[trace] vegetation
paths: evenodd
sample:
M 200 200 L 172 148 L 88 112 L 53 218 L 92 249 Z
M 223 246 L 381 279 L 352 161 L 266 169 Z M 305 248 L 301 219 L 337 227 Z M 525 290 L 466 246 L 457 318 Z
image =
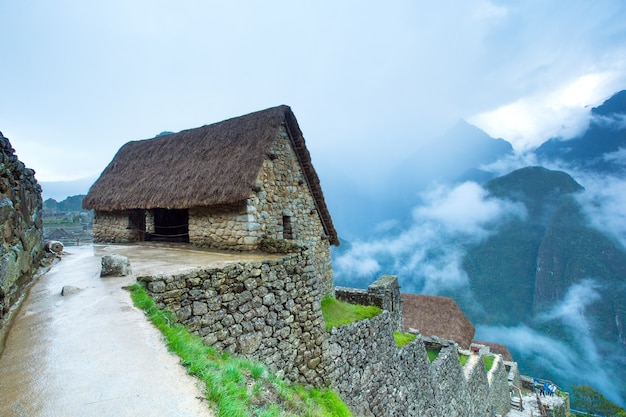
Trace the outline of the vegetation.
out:
M 439 350 L 431 349 L 426 349 L 428 357 L 431 363 L 436 359 L 439 353 Z
M 330 296 L 326 296 L 321 300 L 322 311 L 325 323 L 326 330 L 330 331 L 333 327 L 337 327 L 355 322 L 355 321 L 372 318 L 381 313 L 381 309 L 375 306 L 366 306 L 348 303 L 340 301 Z
M 489 356 L 482 356 L 482 358 L 485 368 L 485 369 L 488 373 L 492 367 L 495 360 L 495 356 L 491 355 L 487 355 Z
M 607 399 L 599 392 L 588 385 L 578 386 L 573 385 L 572 390 L 574 400 L 572 404 L 572 408 L 584 412 L 589 415 L 600 415 L 608 417 L 626 417 L 626 410 L 611 402 Z M 573 414 L 576 415 L 585 415 L 583 414 Z
M 339 397 L 333 392 L 327 389 L 321 390 L 307 390 L 299 386 L 288 384 L 275 376 L 261 363 L 233 356 L 227 353 L 219 353 L 211 347 L 205 345 L 201 338 L 188 332 L 182 325 L 176 324 L 172 315 L 158 308 L 141 285 L 133 285 L 130 289 L 132 298 L 136 306 L 144 310 L 149 319 L 164 335 L 169 349 L 181 357 L 181 363 L 188 369 L 188 373 L 197 377 L 205 382 L 207 399 L 216 406 L 216 414 L 221 417 L 252 416 L 272 417 L 303 416 L 315 417 L 334 416 L 352 416 L 351 412 Z
M 404 333 L 399 331 L 395 331 L 394 333 L 394 337 L 396 344 L 398 348 L 402 348 L 402 347 L 416 339 L 416 335 L 409 333 Z

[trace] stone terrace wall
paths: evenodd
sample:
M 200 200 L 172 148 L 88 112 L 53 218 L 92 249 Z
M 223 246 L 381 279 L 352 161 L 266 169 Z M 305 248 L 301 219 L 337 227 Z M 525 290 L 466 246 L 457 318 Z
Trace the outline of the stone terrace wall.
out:
M 493 370 L 488 375 L 480 358 L 468 361 L 466 368 L 461 367 L 455 343 L 444 347 L 433 364 L 429 362 L 424 341 L 420 336 L 402 348 L 397 347 L 393 335 L 396 325 L 395 317 L 386 310 L 376 317 L 325 331 L 320 301 L 323 294 L 310 251 L 302 251 L 276 260 L 231 264 L 221 268 L 201 268 L 177 274 L 139 277 L 160 308 L 168 308 L 191 331 L 201 336 L 206 343 L 220 349 L 248 356 L 264 362 L 281 377 L 315 386 L 328 386 L 336 390 L 357 416 L 420 416 L 437 417 L 490 415 L 510 404 L 507 376 L 503 362 L 496 359 Z
M 393 323 L 396 330 L 400 331 L 404 331 L 403 320 L 402 300 L 400 294 L 397 276 L 387 275 L 380 278 L 368 286 L 367 290 L 342 287 L 335 287 L 335 297 L 339 300 L 354 304 L 367 305 L 371 305 L 376 306 L 391 313 Z
M 160 308 L 166 308 L 175 313 L 178 320 L 192 332 L 201 336 L 206 343 L 219 349 L 248 356 L 264 362 L 279 375 L 293 381 L 298 381 L 317 386 L 323 385 L 322 369 L 319 365 L 322 359 L 322 348 L 326 335 L 320 302 L 322 296 L 315 270 L 309 263 L 311 257 L 305 252 L 287 255 L 282 259 L 228 265 L 222 268 L 208 268 L 188 271 L 180 274 L 139 277 L 138 280 L 146 282 L 148 291 Z
M 44 251 L 43 233 L 41 213 L 42 207 L 41 189 L 34 176 L 34 171 L 25 167 L 23 163 L 18 160 L 8 139 L 0 133 L 0 329 L 4 326 L 5 316 L 23 293 L 24 290 L 32 280 L 40 264 Z
M 488 374 L 488 379 L 490 387 L 489 398 L 489 402 L 497 414 L 505 415 L 511 408 L 509 388 L 508 375 L 504 362 L 500 356 L 496 355 L 494 362 Z
M 440 409 L 440 415 L 451 417 L 470 417 L 469 411 L 473 407 L 466 380 L 460 362 L 456 346 L 451 346 L 441 350 L 432 365 L 433 376 L 438 386 L 438 394 Z
M 469 416 L 485 416 L 492 415 L 491 408 L 489 402 L 489 384 L 482 357 L 478 355 L 471 355 L 466 363 L 464 367 L 464 372 L 470 399 L 471 408 L 469 410 Z
M 431 375 L 429 361 L 424 345 L 418 340 L 398 350 L 393 337 L 393 321 L 391 315 L 386 311 L 376 317 L 333 329 L 327 343 L 324 366 L 326 370 L 326 384 L 336 390 L 357 416 L 440 416 L 437 400 L 437 386 Z

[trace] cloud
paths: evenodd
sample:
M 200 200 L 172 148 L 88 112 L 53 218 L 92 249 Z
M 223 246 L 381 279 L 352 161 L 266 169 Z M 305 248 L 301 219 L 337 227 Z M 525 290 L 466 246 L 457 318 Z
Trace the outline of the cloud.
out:
M 523 324 L 512 327 L 480 325 L 476 326 L 476 337 L 482 340 L 487 340 L 505 344 L 513 354 L 514 359 L 523 361 L 528 368 L 521 372 L 538 373 L 530 376 L 541 378 L 552 378 L 558 383 L 568 388 L 572 385 L 591 385 L 605 394 L 613 401 L 623 404 L 622 377 L 607 364 L 619 361 L 619 359 L 603 357 L 599 353 L 602 341 L 594 337 L 592 330 L 592 324 L 585 314 L 587 307 L 600 300 L 599 285 L 592 279 L 585 279 L 569 287 L 564 297 L 549 311 L 540 315 L 537 319 L 539 329 L 552 323 L 560 323 L 574 341 L 573 344 L 554 338 L 543 332 Z
M 560 138 L 566 140 L 577 136 L 588 127 L 591 117 L 588 106 L 599 104 L 613 93 L 614 78 L 619 75 L 612 72 L 586 74 L 568 84 L 563 84 L 521 98 L 492 110 L 469 117 L 469 121 L 484 130 L 492 136 L 506 138 L 520 153 L 536 147 L 551 138 Z
M 525 216 L 525 210 L 523 206 L 507 201 L 489 197 L 486 191 L 476 183 L 466 182 L 451 188 L 441 186 L 426 192 L 422 196 L 423 204 L 413 209 L 411 221 L 399 230 L 386 228 L 383 234 L 368 240 L 353 242 L 350 249 L 334 259 L 335 278 L 339 282 L 348 282 L 352 285 L 359 281 L 365 287 L 375 278 L 374 274 L 397 274 L 405 291 L 436 294 L 450 288 L 455 288 L 467 285 L 467 275 L 462 267 L 464 253 L 460 245 L 479 241 L 485 238 L 496 229 L 497 224 L 507 218 Z M 395 226 L 395 221 L 387 224 Z
M 558 320 L 575 329 L 585 328 L 590 328 L 588 321 L 584 316 L 585 310 L 588 306 L 598 301 L 601 297 L 598 292 L 599 286 L 593 279 L 585 279 L 580 282 L 576 283 L 569 287 L 566 294 L 561 301 L 546 312 L 541 314 L 539 318 L 542 321 Z
M 620 177 L 608 175 L 599 175 L 580 173 L 576 173 L 575 177 L 585 188 L 585 192 L 577 195 L 577 198 L 581 205 L 590 225 L 606 235 L 611 237 L 622 246 L 626 250 L 626 213 L 623 208 L 626 207 L 626 179 Z M 612 159 L 624 161 L 625 151 L 621 151 L 605 156 Z

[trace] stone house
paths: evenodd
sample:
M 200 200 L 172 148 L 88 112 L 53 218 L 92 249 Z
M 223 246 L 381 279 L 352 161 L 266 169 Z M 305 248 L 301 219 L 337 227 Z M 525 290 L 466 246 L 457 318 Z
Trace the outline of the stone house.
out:
M 295 116 L 289 107 L 283 105 L 197 128 L 127 143 L 121 148 L 90 189 L 83 201 L 83 208 L 94 210 L 94 242 L 126 243 L 151 240 L 184 242 L 201 247 L 230 250 L 251 251 L 260 249 L 264 243 L 292 243 L 310 248 L 319 273 L 326 276 L 326 287 L 332 288 L 332 271 L 330 261 L 330 244 L 338 245 L 339 241 L 324 199 L 320 183 Z

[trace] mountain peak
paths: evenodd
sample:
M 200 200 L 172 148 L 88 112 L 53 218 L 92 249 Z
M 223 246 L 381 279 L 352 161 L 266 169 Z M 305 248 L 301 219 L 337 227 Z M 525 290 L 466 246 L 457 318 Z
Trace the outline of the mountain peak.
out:
M 592 114 L 596 115 L 607 116 L 613 114 L 626 114 L 626 90 L 623 90 L 617 93 L 616 93 L 599 106 L 592 108 Z

